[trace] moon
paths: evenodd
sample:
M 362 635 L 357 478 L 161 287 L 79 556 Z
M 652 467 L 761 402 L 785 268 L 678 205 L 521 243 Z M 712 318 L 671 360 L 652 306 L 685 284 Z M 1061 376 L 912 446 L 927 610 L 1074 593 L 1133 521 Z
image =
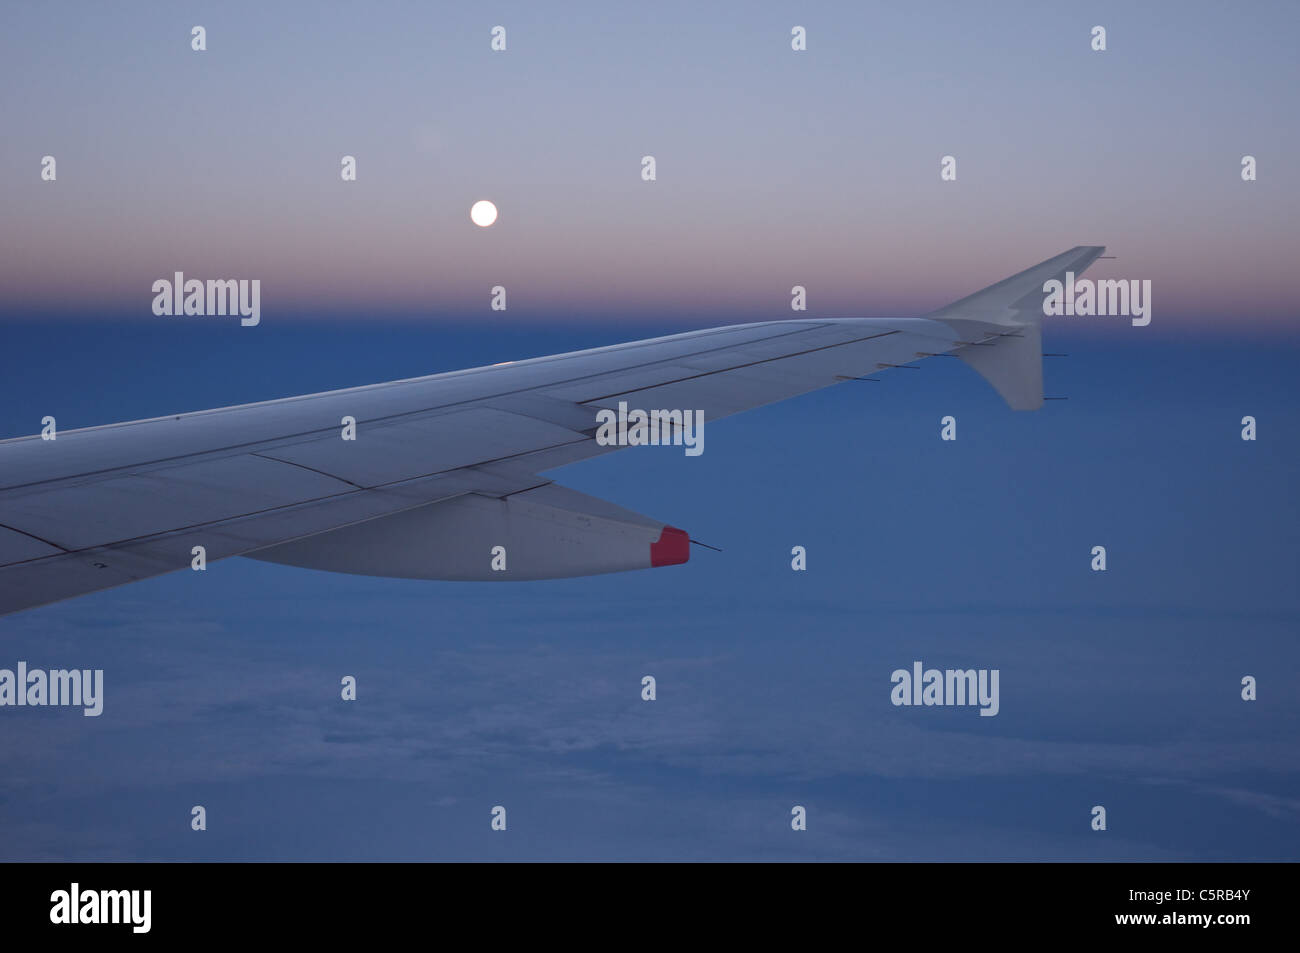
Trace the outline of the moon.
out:
M 470 211 L 470 217 L 473 223 L 484 228 L 491 226 L 497 220 L 498 212 L 496 207 L 491 201 L 485 200 L 476 201 Z

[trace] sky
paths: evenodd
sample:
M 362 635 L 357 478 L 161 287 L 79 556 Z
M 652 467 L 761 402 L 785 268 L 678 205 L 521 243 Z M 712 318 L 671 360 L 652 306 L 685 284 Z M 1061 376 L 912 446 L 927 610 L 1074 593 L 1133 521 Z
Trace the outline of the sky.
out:
M 47 413 L 65 429 L 372 383 L 730 323 L 790 317 L 790 286 L 807 285 L 810 317 L 919 315 L 1079 243 L 1109 246 L 1088 276 L 1152 280 L 1153 320 L 1045 318 L 1047 403 L 1040 412 L 1013 412 L 962 362 L 937 360 L 708 424 L 707 452 L 633 448 L 549 473 L 557 482 L 679 526 L 723 552 L 695 549 L 686 566 L 541 583 L 439 583 L 332 575 L 238 558 L 0 618 L 0 666 L 104 668 L 105 711 L 0 708 L 0 860 L 1300 860 L 1300 534 L 1296 308 L 1286 285 L 1297 256 L 1294 6 L 1185 4 L 844 7 L 830 4 L 574 5 L 568 17 L 532 4 L 444 10 L 417 3 L 327 7 L 312 16 L 239 3 L 18 8 L 1 38 L 0 438 L 35 433 Z M 263 279 L 262 323 L 152 315 L 150 283 L 174 273 Z M 1000 712 L 892 706 L 890 674 L 915 662 L 1000 670 Z M 478 230 L 467 211 L 481 197 L 499 204 L 500 222 Z M 508 286 L 509 311 L 488 310 L 492 285 Z M 489 51 L 490 27 L 507 26 L 508 51 Z M 1107 52 L 1088 49 L 1093 24 L 1108 26 Z M 339 179 L 341 155 L 358 157 L 357 182 Z M 939 440 L 940 417 L 957 416 L 958 441 Z M 790 50 L 791 25 L 808 27 L 808 51 Z M 208 51 L 189 50 L 194 23 L 208 27 Z M 939 181 L 942 155 L 958 157 L 957 181 Z M 1259 158 L 1259 181 L 1240 180 L 1244 154 Z M 808 547 L 808 571 L 790 570 L 792 546 Z M 1090 571 L 1092 546 L 1107 546 L 1108 570 Z M 208 830 L 190 830 L 191 806 L 207 807 Z M 791 806 L 807 807 L 808 830 L 790 830 Z M 493 806 L 508 808 L 508 831 L 489 829 Z M 57 181 L 39 179 L 44 154 L 57 156 Z M 657 156 L 658 180 L 640 180 L 644 154 Z M 357 701 L 340 700 L 342 676 L 357 677 Z M 1240 439 L 1242 416 L 1257 418 L 1258 440 Z M 1094 805 L 1107 807 L 1107 831 L 1090 829 Z M 1258 679 L 1258 701 L 1241 700 L 1245 675 Z M 644 675 L 656 676 L 657 700 L 640 700 Z
M 490 288 L 504 284 L 520 321 L 564 316 L 596 323 L 782 317 L 793 283 L 803 284 L 819 313 L 838 316 L 920 314 L 987 283 L 985 279 L 1078 244 L 1107 244 L 1116 261 L 1099 263 L 1096 276 L 1152 279 L 1161 309 L 1188 322 L 1286 325 L 1300 192 L 1293 186 L 1300 145 L 1288 96 L 1300 77 L 1290 40 L 1300 15 L 1294 4 L 1149 3 L 864 5 L 755 3 L 603 5 L 336 4 L 308 17 L 292 4 L 31 4 L 11 10 L 0 45 L 6 75 L 0 98 L 6 133 L 0 145 L 3 299 L 9 314 L 80 318 L 103 312 L 150 318 L 151 283 L 178 270 L 197 277 L 259 277 L 268 316 L 385 313 L 417 321 L 487 312 Z M 467 210 L 480 197 L 499 205 L 500 223 L 484 231 L 470 226 Z M 1241 181 L 1241 156 L 1257 158 L 1258 181 Z M 357 181 L 341 180 L 341 156 L 357 158 Z M 807 51 L 791 51 L 792 26 L 807 28 Z M 956 181 L 939 180 L 942 156 L 957 159 Z M 56 157 L 57 181 L 41 181 L 42 156 Z M 206 27 L 207 50 L 190 49 L 192 25 Z M 494 25 L 507 28 L 505 52 L 489 49 Z M 1107 27 L 1107 50 L 1090 49 L 1093 26 Z M 641 181 L 641 158 L 655 156 L 657 180 Z

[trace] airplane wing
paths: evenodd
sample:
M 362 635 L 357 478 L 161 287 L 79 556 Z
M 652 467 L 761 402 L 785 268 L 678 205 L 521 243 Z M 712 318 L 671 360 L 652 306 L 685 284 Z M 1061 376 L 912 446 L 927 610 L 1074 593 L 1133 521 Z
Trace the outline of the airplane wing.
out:
M 599 411 L 618 408 L 699 410 L 708 421 L 941 354 L 956 353 L 987 378 L 1013 408 L 1033 409 L 1042 401 L 1039 332 L 1043 282 L 1085 269 L 1104 249 L 1082 245 L 923 318 L 793 320 L 737 325 L 408 380 L 106 426 L 0 441 L 0 615 L 190 567 L 200 546 L 208 562 L 237 555 L 334 571 L 413 578 L 511 580 L 583 575 L 681 563 L 689 557 L 689 537 L 680 529 L 556 485 L 543 473 L 617 448 L 597 441 Z M 344 439 L 345 417 L 355 421 L 355 439 Z

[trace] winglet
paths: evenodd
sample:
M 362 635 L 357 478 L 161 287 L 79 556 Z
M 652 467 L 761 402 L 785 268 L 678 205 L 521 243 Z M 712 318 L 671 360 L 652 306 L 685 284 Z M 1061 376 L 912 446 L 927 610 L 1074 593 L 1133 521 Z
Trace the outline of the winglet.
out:
M 981 375 L 998 393 L 1012 410 L 1037 410 L 1043 404 L 1043 378 L 1040 327 L 1036 324 L 1030 324 L 1009 335 L 1004 334 L 983 345 L 972 345 L 956 351 L 958 356 Z
M 1082 274 L 1105 250 L 1104 246 L 1078 246 L 927 315 L 928 319 L 946 322 L 957 334 L 961 345 L 955 353 L 988 381 L 1013 410 L 1037 410 L 1043 402 L 1041 323 L 1045 283 L 1051 280 L 1063 282 L 1067 273 Z

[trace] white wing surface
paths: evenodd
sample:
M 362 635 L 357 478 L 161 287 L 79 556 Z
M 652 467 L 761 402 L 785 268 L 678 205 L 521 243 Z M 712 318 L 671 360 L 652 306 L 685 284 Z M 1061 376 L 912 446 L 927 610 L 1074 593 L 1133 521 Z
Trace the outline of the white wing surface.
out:
M 593 574 L 686 562 L 688 536 L 671 526 L 552 484 L 545 472 L 618 448 L 597 444 L 597 413 L 606 408 L 699 409 L 709 421 L 858 377 L 875 376 L 935 354 L 956 353 L 985 376 L 1013 408 L 1034 409 L 1042 400 L 1039 324 L 1044 281 L 1083 271 L 1104 249 L 1082 245 L 923 318 L 791 320 L 724 327 L 488 367 L 247 405 L 58 433 L 54 441 L 36 436 L 0 441 L 0 615 L 189 567 L 194 547 L 203 546 L 208 561 L 239 555 L 335 571 L 420 578 L 510 580 Z M 493 569 L 489 551 L 499 544 L 506 550 L 505 570 Z M 356 420 L 356 440 L 341 439 L 343 417 Z

